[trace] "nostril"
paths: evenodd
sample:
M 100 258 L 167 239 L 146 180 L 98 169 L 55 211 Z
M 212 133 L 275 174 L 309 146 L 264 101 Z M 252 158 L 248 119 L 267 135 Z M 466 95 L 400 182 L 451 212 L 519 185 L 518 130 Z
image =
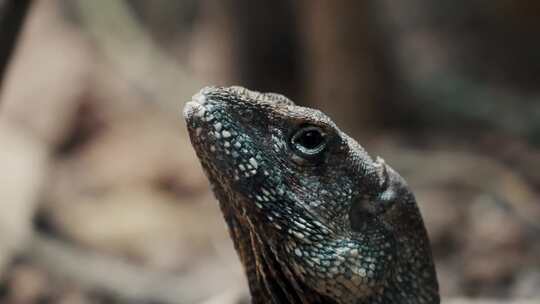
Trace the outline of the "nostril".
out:
M 202 105 L 202 104 L 206 103 L 206 101 L 207 99 L 205 94 L 201 92 L 199 92 L 193 96 L 192 99 L 193 101 L 198 103 Z
M 189 120 L 193 118 L 202 118 L 204 115 L 206 111 L 205 107 L 201 104 L 197 102 L 193 101 L 188 101 L 185 105 L 183 109 L 183 114 L 185 118 L 185 119 Z

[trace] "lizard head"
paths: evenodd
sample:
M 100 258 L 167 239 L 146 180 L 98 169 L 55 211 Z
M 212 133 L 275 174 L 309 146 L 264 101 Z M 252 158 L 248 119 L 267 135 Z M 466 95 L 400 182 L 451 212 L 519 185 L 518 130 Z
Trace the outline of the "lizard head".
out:
M 361 146 L 343 132 L 323 113 L 314 109 L 298 106 L 284 96 L 271 93 L 260 93 L 237 87 L 220 88 L 210 86 L 200 91 L 183 109 L 192 143 L 217 196 L 226 219 L 233 219 L 248 235 L 232 234 L 234 238 L 251 238 L 252 254 L 263 253 L 266 263 L 275 258 L 275 263 L 281 267 L 280 273 L 298 289 L 310 289 L 339 303 L 345 303 L 371 297 L 383 296 L 398 272 L 405 279 L 410 269 L 400 264 L 400 258 L 408 258 L 415 263 L 413 255 L 420 255 L 428 244 L 423 225 L 413 197 L 402 178 L 381 160 L 372 160 Z M 399 252 L 405 242 L 415 242 L 414 247 L 407 249 L 409 257 Z M 425 272 L 426 261 L 418 265 L 418 272 Z M 427 272 L 432 266 L 428 260 Z M 427 247 L 428 259 L 432 258 Z

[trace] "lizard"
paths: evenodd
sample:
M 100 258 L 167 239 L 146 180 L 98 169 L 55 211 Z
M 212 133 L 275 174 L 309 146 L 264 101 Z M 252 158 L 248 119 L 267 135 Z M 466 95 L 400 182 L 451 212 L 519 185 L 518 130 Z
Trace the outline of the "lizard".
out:
M 402 303 L 440 303 L 438 283 L 427 232 L 414 196 L 404 179 L 381 158 L 373 159 L 356 141 L 340 130 L 330 118 L 319 110 L 298 106 L 285 96 L 274 93 L 261 93 L 236 86 L 231 87 L 205 87 L 184 104 L 183 113 L 191 142 L 216 197 L 247 278 L 252 303 L 320 303 L 343 304 Z

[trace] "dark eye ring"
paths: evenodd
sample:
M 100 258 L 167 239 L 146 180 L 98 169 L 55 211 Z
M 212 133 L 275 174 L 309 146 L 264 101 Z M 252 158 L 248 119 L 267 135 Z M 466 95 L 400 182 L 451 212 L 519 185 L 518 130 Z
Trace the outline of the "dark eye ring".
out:
M 325 132 L 320 128 L 316 126 L 305 126 L 302 127 L 294 133 L 291 139 L 291 144 L 294 150 L 302 156 L 307 158 L 316 156 L 322 153 L 325 149 L 327 142 L 327 137 Z

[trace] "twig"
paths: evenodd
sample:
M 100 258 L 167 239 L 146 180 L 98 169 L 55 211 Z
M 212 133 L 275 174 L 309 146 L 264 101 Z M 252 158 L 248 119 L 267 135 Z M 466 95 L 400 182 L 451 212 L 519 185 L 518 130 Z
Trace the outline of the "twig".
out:
M 0 1 L 0 91 L 1 89 L 4 76 L 11 56 L 15 48 L 18 37 L 31 4 L 31 0 L 7 0 L 3 1 Z
M 116 71 L 151 100 L 163 105 L 168 109 L 177 109 L 178 102 L 186 100 L 199 88 L 204 86 L 193 77 L 179 64 L 159 48 L 154 42 L 147 31 L 136 19 L 126 1 L 108 1 L 98 0 L 94 1 L 78 0 L 72 2 L 80 17 L 84 29 L 94 40 L 100 50 Z
M 217 273 L 223 268 L 218 261 L 209 261 L 205 265 L 205 269 L 199 269 L 188 273 L 178 274 L 167 273 L 132 264 L 120 258 L 106 255 L 76 247 L 37 233 L 25 252 L 24 256 L 45 269 L 54 277 L 66 279 L 81 285 L 85 290 L 99 290 L 119 297 L 128 301 L 145 301 L 149 300 L 161 303 L 200 303 L 207 299 L 219 296 L 241 288 L 235 280 L 222 280 L 228 275 Z M 194 287 L 192 282 L 197 282 L 204 291 Z M 212 295 L 207 291 L 213 291 L 218 295 Z

